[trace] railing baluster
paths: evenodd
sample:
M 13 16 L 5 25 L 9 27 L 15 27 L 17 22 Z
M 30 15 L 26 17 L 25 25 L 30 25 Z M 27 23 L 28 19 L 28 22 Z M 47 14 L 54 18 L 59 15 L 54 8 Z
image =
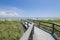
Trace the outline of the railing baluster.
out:
M 52 36 L 54 33 L 54 24 L 52 24 Z

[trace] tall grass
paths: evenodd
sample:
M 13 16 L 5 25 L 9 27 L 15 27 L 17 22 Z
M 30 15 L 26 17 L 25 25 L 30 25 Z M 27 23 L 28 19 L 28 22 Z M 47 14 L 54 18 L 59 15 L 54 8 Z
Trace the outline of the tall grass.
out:
M 24 29 L 20 21 L 15 20 L 9 21 L 8 20 L 2 21 L 0 19 L 0 40 L 19 40 L 23 34 L 24 33 Z

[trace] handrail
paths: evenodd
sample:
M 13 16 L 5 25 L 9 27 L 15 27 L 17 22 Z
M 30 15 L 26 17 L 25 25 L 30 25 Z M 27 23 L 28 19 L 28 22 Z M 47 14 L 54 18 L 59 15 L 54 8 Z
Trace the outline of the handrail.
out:
M 49 22 L 41 21 L 40 22 L 46 23 L 53 24 L 60 27 L 60 24 L 59 24 L 52 22 L 53 23 Z
M 57 26 L 60 27 L 60 24 L 57 24 L 57 23 L 51 23 L 51 22 L 41 21 L 41 20 L 32 20 L 32 22 L 38 22 L 40 27 L 39 28 L 41 27 L 41 24 L 42 26 L 45 26 L 50 28 L 52 28 L 51 34 L 52 34 L 52 35 L 56 40 L 60 39 L 60 38 L 55 35 L 55 31 L 59 32 L 60 33 L 60 30 L 57 29 L 57 28 L 54 27 Z M 51 26 L 49 26 L 45 24 L 42 24 L 43 23 L 51 24 Z M 55 36 L 54 35 L 55 35 Z
M 54 30 L 55 30 L 59 31 L 60 33 L 60 30 L 59 30 L 55 28 L 55 25 L 60 27 L 60 25 L 56 23 L 47 22 L 43 21 L 38 21 L 43 23 L 47 23 L 48 23 L 52 25 L 51 29 L 52 27 L 52 36 L 54 34 Z M 41 23 L 39 24 L 42 25 Z M 46 24 L 45 26 L 47 26 Z M 43 25 L 44 25 L 45 24 L 43 24 Z M 49 27 L 49 26 L 48 25 L 48 27 Z
M 32 40 L 33 32 L 34 32 L 33 29 L 34 31 L 34 26 L 33 25 L 29 26 L 29 27 L 20 40 L 28 40 Z M 31 38 L 32 39 L 30 39 L 30 38 Z
M 50 26 L 48 26 L 44 24 L 39 24 L 50 28 L 53 28 Z
M 52 24 L 54 23 L 43 21 L 38 21 L 40 22 Z

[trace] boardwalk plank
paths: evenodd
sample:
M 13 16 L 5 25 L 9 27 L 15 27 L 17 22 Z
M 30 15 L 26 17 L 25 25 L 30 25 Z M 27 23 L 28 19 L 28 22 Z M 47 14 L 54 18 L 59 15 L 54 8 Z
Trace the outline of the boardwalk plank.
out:
M 50 34 L 36 27 L 34 27 L 34 31 L 33 40 L 55 40 Z

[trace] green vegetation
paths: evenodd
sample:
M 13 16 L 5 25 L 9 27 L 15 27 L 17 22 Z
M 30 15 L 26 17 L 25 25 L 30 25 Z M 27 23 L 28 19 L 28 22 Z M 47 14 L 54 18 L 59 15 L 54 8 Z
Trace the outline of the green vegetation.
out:
M 20 21 L 14 20 L 10 21 L 4 20 L 6 21 L 1 21 L 0 19 L 0 40 L 20 40 L 20 39 L 24 32 L 24 29 Z
M 47 31 L 52 32 L 52 28 L 49 27 L 52 27 L 52 24 L 40 22 L 40 20 L 29 20 L 35 23 L 35 25 L 40 25 L 40 27 L 42 27 L 44 29 L 49 30 Z M 54 28 L 57 29 L 57 30 L 55 30 L 54 31 L 54 32 L 60 39 L 60 32 L 58 32 L 59 31 L 56 31 L 59 30 L 60 31 L 60 30 L 60 26 L 56 26 L 55 24 Z M 41 21 L 47 22 L 60 24 L 60 20 L 41 20 Z M 41 25 L 42 24 L 44 25 Z M 48 26 L 45 26 L 46 25 Z

